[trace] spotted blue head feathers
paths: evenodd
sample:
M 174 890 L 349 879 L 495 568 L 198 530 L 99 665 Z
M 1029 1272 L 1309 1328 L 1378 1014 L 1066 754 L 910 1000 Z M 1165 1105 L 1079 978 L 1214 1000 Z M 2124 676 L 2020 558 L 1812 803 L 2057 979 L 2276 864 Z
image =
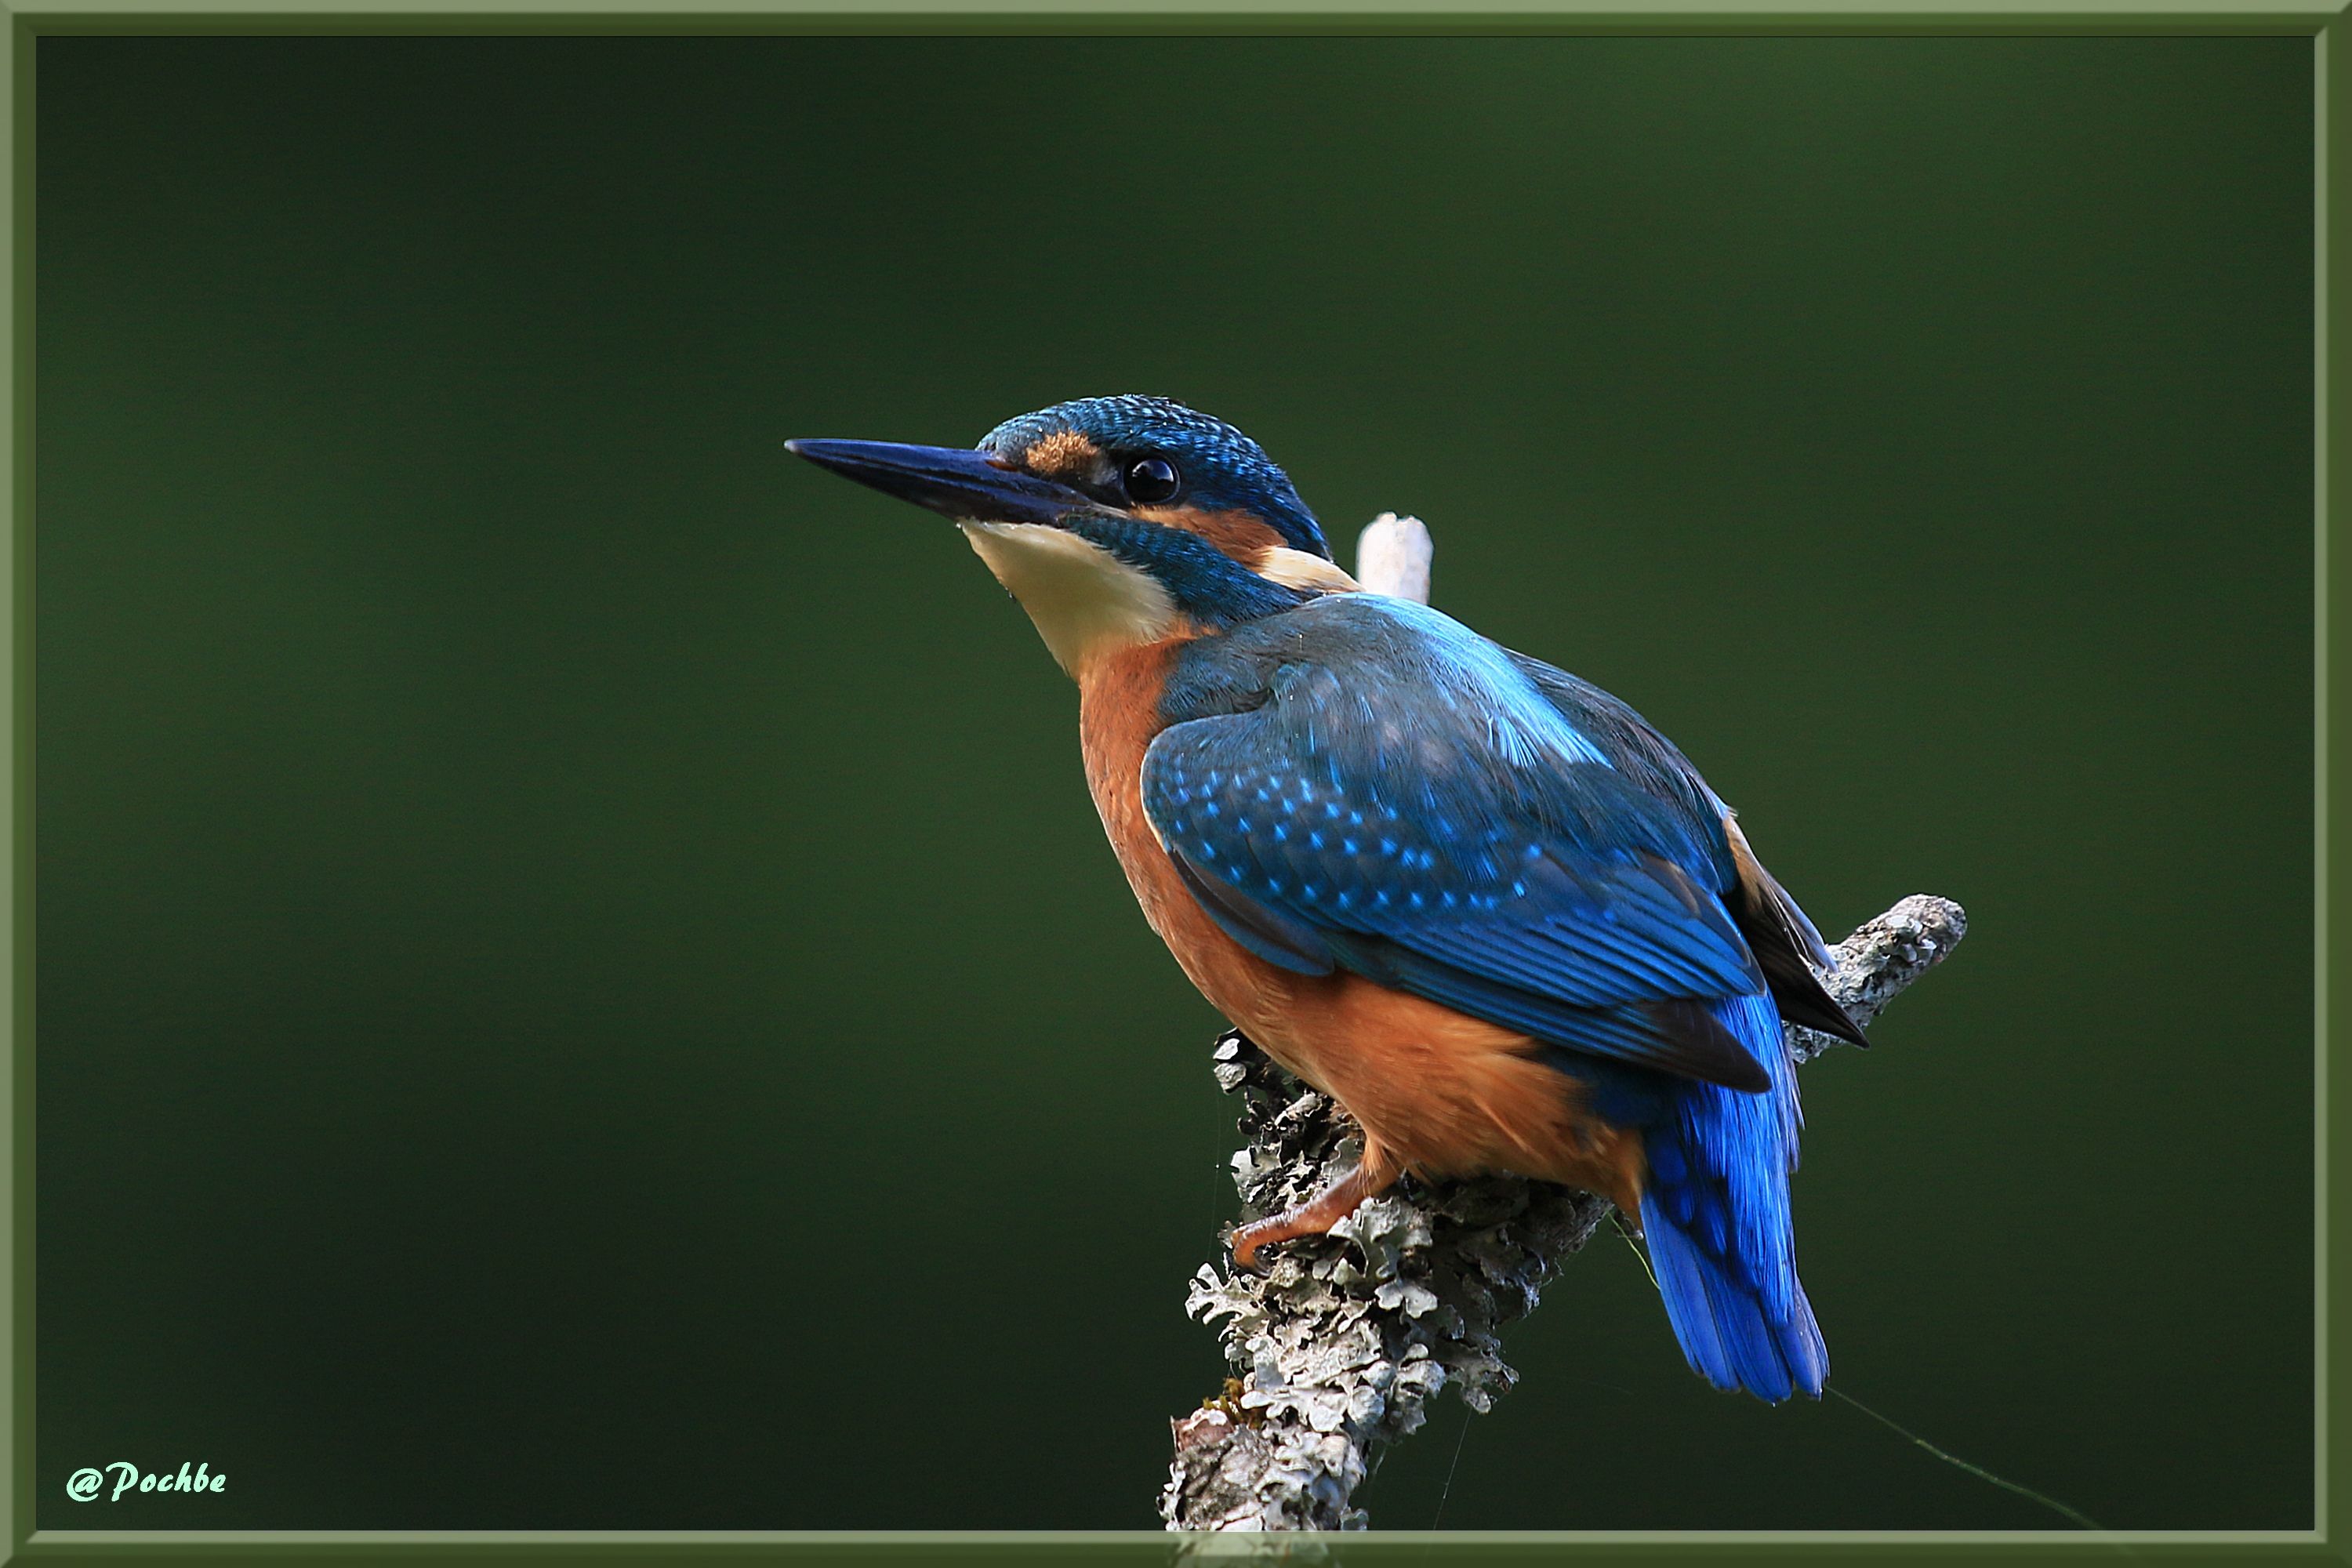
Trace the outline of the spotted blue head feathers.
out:
M 980 450 L 1062 480 L 1118 507 L 1173 508 L 1254 520 L 1269 527 L 1287 548 L 1329 560 L 1330 551 L 1318 522 L 1286 476 L 1256 442 L 1231 425 L 1165 397 L 1123 395 L 1072 400 L 1002 423 L 980 442 Z

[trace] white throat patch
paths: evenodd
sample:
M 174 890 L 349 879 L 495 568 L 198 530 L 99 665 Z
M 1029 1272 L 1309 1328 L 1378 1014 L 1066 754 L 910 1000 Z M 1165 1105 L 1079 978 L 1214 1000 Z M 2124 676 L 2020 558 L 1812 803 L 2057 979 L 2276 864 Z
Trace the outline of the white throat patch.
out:
M 957 524 L 995 576 L 1024 605 L 1058 664 L 1075 678 L 1087 663 L 1107 653 L 1161 640 L 1174 628 L 1178 611 L 1169 592 L 1148 574 L 1074 532 L 1045 524 L 963 521 Z

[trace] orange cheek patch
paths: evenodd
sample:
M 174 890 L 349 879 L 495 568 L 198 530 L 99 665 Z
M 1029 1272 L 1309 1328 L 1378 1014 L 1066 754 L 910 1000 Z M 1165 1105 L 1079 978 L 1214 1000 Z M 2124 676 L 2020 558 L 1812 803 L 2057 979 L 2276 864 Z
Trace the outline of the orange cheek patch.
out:
M 1099 447 L 1084 436 L 1072 431 L 1055 431 L 1038 439 L 1022 454 L 1022 464 L 1033 474 L 1050 477 L 1087 474 L 1097 468 L 1104 457 Z
M 1251 512 L 1240 510 L 1207 510 L 1196 508 L 1137 506 L 1129 510 L 1139 519 L 1195 533 L 1237 562 L 1255 569 L 1269 551 L 1286 543 L 1279 532 Z

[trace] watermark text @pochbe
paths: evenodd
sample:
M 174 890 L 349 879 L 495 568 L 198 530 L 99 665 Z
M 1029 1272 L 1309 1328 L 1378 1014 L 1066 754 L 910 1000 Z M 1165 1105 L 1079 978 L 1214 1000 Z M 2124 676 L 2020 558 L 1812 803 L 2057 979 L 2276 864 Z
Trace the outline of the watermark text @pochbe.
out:
M 225 1492 L 226 1473 L 211 1474 L 208 1462 L 196 1464 L 193 1469 L 184 1462 L 176 1472 L 143 1472 L 129 1461 L 115 1461 L 102 1468 L 84 1468 L 75 1471 L 67 1483 L 67 1495 L 75 1501 L 91 1501 L 104 1493 L 109 1501 L 118 1500 L 129 1492 Z

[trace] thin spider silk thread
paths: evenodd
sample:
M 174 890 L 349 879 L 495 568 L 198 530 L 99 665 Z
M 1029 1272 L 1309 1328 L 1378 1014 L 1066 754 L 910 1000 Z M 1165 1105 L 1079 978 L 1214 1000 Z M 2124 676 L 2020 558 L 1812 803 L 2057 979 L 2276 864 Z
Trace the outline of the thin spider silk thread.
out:
M 2126 1543 L 2114 1540 L 2113 1533 L 2083 1512 L 2050 1496 L 2000 1476 L 1938 1447 L 1838 1388 L 1826 1386 L 1824 1392 L 1850 1405 L 1939 1460 L 1994 1486 L 2047 1508 L 2084 1530 L 2107 1539 L 2110 1543 L 2134 1556 Z M 1643 1268 L 1654 1288 L 1658 1284 L 1647 1256 L 1622 1227 L 1618 1231 Z

